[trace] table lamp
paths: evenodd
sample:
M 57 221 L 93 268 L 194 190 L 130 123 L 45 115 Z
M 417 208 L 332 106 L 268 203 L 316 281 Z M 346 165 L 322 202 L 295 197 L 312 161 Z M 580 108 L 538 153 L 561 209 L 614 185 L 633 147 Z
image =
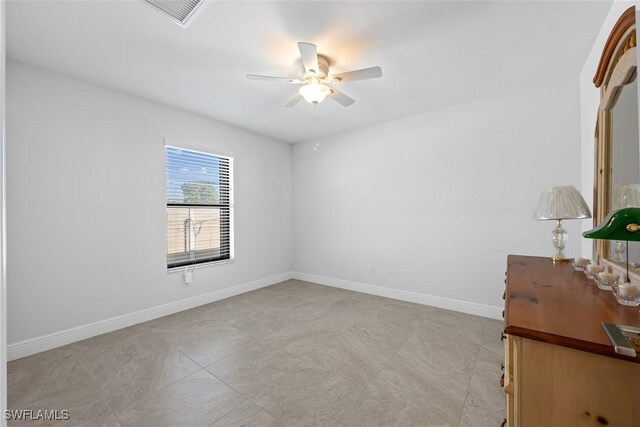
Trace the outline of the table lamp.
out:
M 612 197 L 612 210 L 617 210 L 630 207 L 640 207 L 640 184 L 621 184 L 613 186 Z M 628 251 L 623 245 L 623 241 L 617 241 L 614 247 L 615 258 L 613 262 L 623 263 L 623 254 Z M 628 247 L 628 242 L 625 246 Z
M 556 228 L 552 232 L 552 239 L 556 252 L 552 258 L 553 262 L 561 262 L 570 260 L 564 256 L 564 249 L 567 239 L 567 232 L 562 227 L 562 219 L 582 219 L 591 218 L 591 213 L 584 199 L 574 186 L 560 186 L 546 189 L 542 192 L 538 205 L 535 216 L 537 220 L 557 220 Z
M 627 245 L 627 254 L 628 252 L 628 241 L 640 241 L 640 208 L 634 207 L 630 207 L 617 210 L 610 213 L 598 227 L 582 233 L 585 238 L 611 240 L 626 241 Z M 627 256 L 626 265 L 627 281 L 629 277 L 629 262 Z

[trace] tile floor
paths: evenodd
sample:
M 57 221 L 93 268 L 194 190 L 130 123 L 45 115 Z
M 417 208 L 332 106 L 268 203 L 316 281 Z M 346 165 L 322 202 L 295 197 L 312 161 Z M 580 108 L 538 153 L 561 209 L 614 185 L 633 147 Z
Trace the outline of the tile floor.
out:
M 71 419 L 63 423 L 32 422 L 32 425 L 131 426 L 216 426 L 499 426 L 505 413 L 503 393 L 498 384 L 503 351 L 500 340 L 501 322 L 424 306 L 292 280 L 8 363 L 8 393 L 10 409 L 68 409 Z M 12 422 L 8 425 L 30 425 L 24 422 Z

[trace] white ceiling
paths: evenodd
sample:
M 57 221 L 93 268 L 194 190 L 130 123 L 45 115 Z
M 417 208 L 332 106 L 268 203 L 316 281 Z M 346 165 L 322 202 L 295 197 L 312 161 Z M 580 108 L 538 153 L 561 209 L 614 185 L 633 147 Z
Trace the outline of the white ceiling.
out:
M 577 77 L 612 2 L 451 2 L 359 2 L 277 2 L 209 1 L 188 28 L 182 28 L 141 0 L 105 1 L 9 1 L 7 5 L 7 56 L 127 93 L 209 116 L 284 141 L 295 142 L 449 105 L 457 104 L 552 81 Z M 282 108 L 282 104 L 295 93 L 295 86 L 244 79 L 247 73 L 294 77 L 299 67 L 296 41 L 313 42 L 321 53 L 331 57 L 333 73 L 378 65 L 384 70 L 382 79 L 344 83 L 338 88 L 357 102 L 346 108 L 328 99 L 316 108 L 302 101 L 294 108 Z

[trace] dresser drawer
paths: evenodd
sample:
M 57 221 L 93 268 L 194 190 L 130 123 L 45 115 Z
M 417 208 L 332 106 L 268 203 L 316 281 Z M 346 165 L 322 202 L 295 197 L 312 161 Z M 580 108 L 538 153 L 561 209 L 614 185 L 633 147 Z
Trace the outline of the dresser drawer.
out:
M 515 381 L 517 370 L 516 349 L 516 340 L 519 338 L 504 334 L 503 333 L 503 338 L 505 352 L 504 363 L 504 369 L 502 382 L 506 403 L 506 425 L 512 427 L 517 425 L 515 414 L 516 408 Z

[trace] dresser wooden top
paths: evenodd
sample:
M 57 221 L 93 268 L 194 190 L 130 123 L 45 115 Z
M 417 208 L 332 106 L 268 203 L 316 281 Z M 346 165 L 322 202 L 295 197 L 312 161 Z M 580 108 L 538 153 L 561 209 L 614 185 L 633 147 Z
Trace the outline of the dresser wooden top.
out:
M 553 263 L 549 258 L 512 255 L 508 255 L 505 313 L 505 333 L 585 351 L 640 363 L 640 354 L 635 358 L 620 355 L 614 352 L 609 340 L 601 326 L 601 322 L 615 323 L 640 326 L 640 310 L 636 307 L 628 307 L 619 305 L 610 291 L 599 290 L 594 282 L 587 279 L 583 272 L 574 271 L 570 263 Z

